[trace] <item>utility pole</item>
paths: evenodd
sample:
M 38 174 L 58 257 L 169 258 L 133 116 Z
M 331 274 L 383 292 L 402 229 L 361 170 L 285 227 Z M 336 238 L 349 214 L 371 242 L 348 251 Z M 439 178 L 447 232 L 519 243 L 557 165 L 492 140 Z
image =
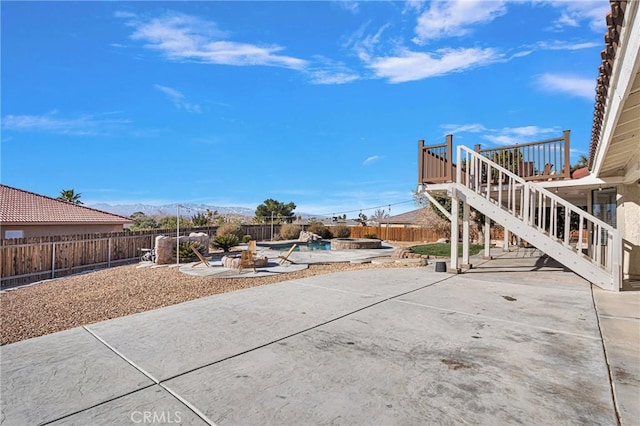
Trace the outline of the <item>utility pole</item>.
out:
M 180 235 L 179 232 L 180 226 L 179 228 L 180 210 L 180 206 L 178 203 L 177 208 L 177 219 L 176 244 L 176 265 L 179 265 L 179 248 L 180 244 L 179 239 Z

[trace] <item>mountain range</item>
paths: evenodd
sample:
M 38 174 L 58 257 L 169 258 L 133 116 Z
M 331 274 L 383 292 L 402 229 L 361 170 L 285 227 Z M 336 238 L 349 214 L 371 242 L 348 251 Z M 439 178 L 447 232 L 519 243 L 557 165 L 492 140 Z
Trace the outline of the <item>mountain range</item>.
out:
M 149 216 L 176 216 L 178 204 L 159 205 L 161 206 L 142 204 L 123 204 L 113 205 L 105 203 L 98 203 L 87 206 L 95 209 L 116 214 L 127 217 L 131 216 L 134 212 L 142 212 Z M 255 210 L 243 207 L 229 207 L 213 206 L 201 204 L 180 204 L 180 216 L 190 217 L 198 213 L 206 213 L 208 208 L 212 212 L 217 210 L 219 215 L 230 215 L 251 216 L 255 216 Z

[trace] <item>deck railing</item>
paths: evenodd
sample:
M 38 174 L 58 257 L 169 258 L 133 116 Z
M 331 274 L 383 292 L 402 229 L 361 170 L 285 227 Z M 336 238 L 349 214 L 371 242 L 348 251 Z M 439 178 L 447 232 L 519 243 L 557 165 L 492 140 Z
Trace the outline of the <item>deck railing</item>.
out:
M 452 135 L 446 135 L 446 143 L 424 146 L 424 140 L 419 140 L 419 183 L 442 183 L 451 182 L 455 176 L 455 167 L 452 161 Z
M 506 147 L 481 149 L 479 144 L 475 146 L 477 152 L 526 180 L 547 180 L 570 179 L 570 130 L 563 131 L 563 137 L 535 142 L 514 145 Z
M 482 149 L 479 144 L 475 146 L 475 151 L 520 177 L 528 181 L 570 179 L 570 130 L 565 130 L 562 137 L 540 141 L 495 148 Z M 453 163 L 452 148 L 452 135 L 447 135 L 445 143 L 426 146 L 423 140 L 419 141 L 419 183 L 435 184 L 455 181 L 456 175 L 456 167 Z M 495 185 L 495 176 L 490 176 Z M 484 183 L 490 177 L 485 175 Z

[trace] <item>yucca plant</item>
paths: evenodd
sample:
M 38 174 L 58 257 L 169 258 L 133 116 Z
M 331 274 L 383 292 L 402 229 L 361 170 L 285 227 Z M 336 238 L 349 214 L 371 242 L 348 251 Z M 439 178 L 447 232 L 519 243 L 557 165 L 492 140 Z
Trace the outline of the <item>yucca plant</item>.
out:
M 222 249 L 224 252 L 228 252 L 230 248 L 231 248 L 239 244 L 239 239 L 236 235 L 232 234 L 226 235 L 220 235 L 216 237 L 212 242 L 212 246 L 216 248 Z

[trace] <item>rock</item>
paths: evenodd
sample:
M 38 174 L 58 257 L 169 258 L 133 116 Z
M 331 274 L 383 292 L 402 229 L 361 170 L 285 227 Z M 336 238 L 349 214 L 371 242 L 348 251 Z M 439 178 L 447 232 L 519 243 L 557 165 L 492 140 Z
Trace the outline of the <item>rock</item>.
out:
M 240 255 L 228 255 L 222 257 L 221 262 L 223 267 L 228 268 L 237 269 L 240 267 L 240 263 L 241 259 Z M 255 256 L 254 259 L 256 268 L 261 267 L 266 267 L 268 264 L 268 258 L 265 256 Z
M 391 256 L 393 258 L 401 259 L 407 256 L 409 253 L 408 249 L 404 248 L 396 248 L 393 252 Z
M 315 241 L 322 240 L 322 237 L 318 235 L 311 232 L 305 231 L 301 231 L 298 239 L 302 242 L 311 242 Z
M 438 243 L 448 243 L 451 241 L 447 238 L 441 238 L 436 241 Z

